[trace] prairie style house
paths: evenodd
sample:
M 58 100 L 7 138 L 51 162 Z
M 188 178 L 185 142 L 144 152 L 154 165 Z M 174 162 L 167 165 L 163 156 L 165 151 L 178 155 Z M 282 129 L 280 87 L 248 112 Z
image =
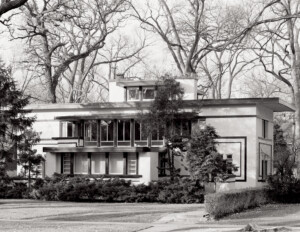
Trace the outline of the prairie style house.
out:
M 127 81 L 123 79 L 110 81 L 109 86 L 109 102 L 103 103 L 81 104 L 74 103 L 62 104 L 32 105 L 28 107 L 37 118 L 33 128 L 41 134 L 41 141 L 37 146 L 38 152 L 45 155 L 46 159 L 44 175 L 50 176 L 56 173 L 61 173 L 73 175 L 81 174 L 94 175 L 106 177 L 119 177 L 129 179 L 136 183 L 146 183 L 159 178 L 163 175 L 157 167 L 163 167 L 162 157 L 166 149 L 164 143 L 163 134 L 155 133 L 150 136 L 146 136 L 141 129 L 142 125 L 139 120 L 139 112 L 148 108 L 156 93 L 157 83 L 151 80 L 145 81 Z M 239 169 L 234 173 L 237 177 L 226 187 L 237 188 L 260 186 L 268 174 L 272 174 L 273 140 L 273 112 L 294 111 L 293 107 L 276 98 L 226 99 L 216 100 L 206 99 L 200 101 L 197 90 L 197 79 L 176 79 L 185 90 L 183 112 L 197 112 L 193 118 L 183 118 L 179 123 L 180 133 L 189 133 L 196 128 L 206 124 L 215 127 L 220 137 L 218 141 L 218 151 L 231 160 Z M 179 160 L 174 160 L 179 168 L 182 164 Z M 182 175 L 188 175 L 187 171 L 182 167 Z

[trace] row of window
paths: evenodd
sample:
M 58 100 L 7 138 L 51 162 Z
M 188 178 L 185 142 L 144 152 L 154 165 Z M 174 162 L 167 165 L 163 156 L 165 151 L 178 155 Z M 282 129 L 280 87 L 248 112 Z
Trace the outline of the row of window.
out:
M 91 157 L 89 158 L 87 153 L 75 153 L 74 156 L 74 165 L 73 163 L 74 171 L 73 169 L 74 174 L 88 174 L 89 172 L 92 174 L 98 174 L 102 175 L 106 174 L 117 175 L 137 175 L 137 160 L 138 158 L 137 153 L 126 153 L 125 157 L 123 153 L 109 153 L 109 155 L 102 153 L 90 153 Z M 62 157 L 62 172 L 65 174 L 71 174 L 71 167 L 72 163 L 71 158 L 71 154 L 65 153 Z M 89 171 L 89 167 L 92 169 Z
M 126 90 L 126 97 L 127 101 L 132 101 L 149 100 L 153 100 L 155 97 L 156 92 L 155 87 L 127 87 Z
M 131 141 L 131 129 L 130 120 L 117 120 L 117 137 L 118 141 Z M 114 124 L 113 120 L 101 120 L 99 134 L 102 141 L 113 141 L 114 137 Z M 97 141 L 98 131 L 97 120 L 90 120 L 84 122 L 84 141 Z M 75 137 L 79 136 L 79 130 L 80 125 L 79 123 L 63 122 L 62 125 L 62 130 L 61 137 Z M 189 135 L 191 130 L 191 125 L 189 120 L 177 120 L 175 124 L 175 134 Z M 147 134 L 143 127 L 142 123 L 134 120 L 134 141 L 147 141 Z M 164 133 L 162 129 L 158 130 L 154 130 L 152 133 L 151 140 L 163 140 Z

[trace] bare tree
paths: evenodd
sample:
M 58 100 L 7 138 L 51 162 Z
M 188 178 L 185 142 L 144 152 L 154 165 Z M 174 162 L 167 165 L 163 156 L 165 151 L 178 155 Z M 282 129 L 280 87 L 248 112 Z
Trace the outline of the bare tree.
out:
M 123 0 L 111 1 L 113 2 L 94 0 L 86 1 L 72 0 L 63 0 L 47 1 L 45 0 L 38 4 L 35 2 L 25 4 L 24 12 L 26 17 L 26 24 L 20 27 L 22 34 L 15 38 L 27 39 L 28 45 L 28 52 L 30 52 L 30 62 L 37 64 L 36 67 L 36 73 L 46 87 L 47 93 L 47 100 L 53 103 L 57 102 L 57 95 L 56 91 L 63 74 L 68 70 L 73 63 L 86 58 L 92 54 L 97 54 L 97 51 L 104 46 L 108 36 L 118 28 L 125 16 L 123 14 L 127 9 L 127 1 Z M 70 32 L 76 35 L 76 38 L 70 36 Z M 74 69 L 74 73 L 78 69 Z
M 271 75 L 278 80 L 286 85 L 289 89 L 293 99 L 296 108 L 295 117 L 295 138 L 300 140 L 300 62 L 300 47 L 299 43 L 300 29 L 299 16 L 300 18 L 300 2 L 296 0 L 290 0 L 286 1 L 282 0 L 278 0 L 269 10 L 268 14 L 269 20 L 265 20 L 265 23 L 256 28 L 254 38 L 257 45 L 257 50 L 255 50 L 266 73 Z
M 25 4 L 28 0 L 1 0 L 0 3 L 0 17 L 4 14 L 12 10 L 20 7 Z
M 226 49 L 230 49 L 241 42 L 246 36 L 249 31 L 255 26 L 266 22 L 260 19 L 265 10 L 277 2 L 277 0 L 271 1 L 263 5 L 262 9 L 253 16 L 249 21 L 243 16 L 243 12 L 239 12 L 240 18 L 235 17 L 238 11 L 234 11 L 233 14 L 229 12 L 224 15 L 225 10 L 230 11 L 230 8 L 225 9 L 216 7 L 219 4 L 212 4 L 202 0 L 175 1 L 177 3 L 165 0 L 158 0 L 156 9 L 153 6 L 153 1 L 147 2 L 146 9 L 132 5 L 134 15 L 141 23 L 141 25 L 145 30 L 156 33 L 165 43 L 175 63 L 180 74 L 189 76 L 195 75 L 202 59 L 212 52 L 219 52 Z
M 200 61 L 199 70 L 198 74 L 202 80 L 201 83 L 207 83 L 203 86 L 204 85 L 198 86 L 205 92 L 211 93 L 210 97 L 214 99 L 231 98 L 232 93 L 233 83 L 237 78 L 243 76 L 247 71 L 255 66 L 254 61 L 258 58 L 246 58 L 252 55 L 250 52 L 243 48 L 238 48 L 230 50 L 231 51 L 226 50 L 218 52 L 213 52 L 209 54 Z

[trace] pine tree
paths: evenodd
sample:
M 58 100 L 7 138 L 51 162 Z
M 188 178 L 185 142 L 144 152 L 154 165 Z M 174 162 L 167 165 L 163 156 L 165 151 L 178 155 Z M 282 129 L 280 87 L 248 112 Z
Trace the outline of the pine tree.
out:
M 34 122 L 34 118 L 25 116 L 30 111 L 23 109 L 29 102 L 29 97 L 24 97 L 21 91 L 17 90 L 16 85 L 11 76 L 11 71 L 8 67 L 7 69 L 0 59 L 0 178 L 7 177 L 7 172 L 11 165 L 14 164 L 12 168 L 16 168 L 17 152 L 19 143 L 25 136 L 24 132 L 27 128 L 31 127 L 33 122 Z
M 142 115 L 142 125 L 144 125 L 144 132 L 149 135 L 157 133 L 163 134 L 166 147 L 166 152 L 163 159 L 166 165 L 164 168 L 160 168 L 161 170 L 170 174 L 171 179 L 172 181 L 176 175 L 177 177 L 180 173 L 180 169 L 176 169 L 174 162 L 175 156 L 183 158 L 183 151 L 190 137 L 189 135 L 184 135 L 178 134 L 177 129 L 176 131 L 177 124 L 181 119 L 185 117 L 185 113 L 181 112 L 183 105 L 183 99 L 184 91 L 179 82 L 175 79 L 167 75 L 160 78 L 163 80 L 161 84 L 157 86 L 157 92 L 156 96 L 154 100 L 151 104 L 149 108 L 149 113 Z
M 238 169 L 231 163 L 224 159 L 222 154 L 218 153 L 216 146 L 217 144 L 216 139 L 219 137 L 215 130 L 212 126 L 206 126 L 205 128 L 197 131 L 193 134 L 187 154 L 187 158 L 188 164 L 192 178 L 198 180 L 202 182 L 218 182 L 223 181 L 233 176 L 231 171 L 235 171 Z
M 24 137 L 20 143 L 19 142 L 18 151 L 19 149 L 18 156 L 18 163 L 23 167 L 23 171 L 24 177 L 28 177 L 28 183 L 29 189 L 30 191 L 31 183 L 31 179 L 34 174 L 36 178 L 40 174 L 39 167 L 44 160 L 44 158 L 42 155 L 38 154 L 36 149 L 32 149 L 34 148 L 32 147 L 40 141 L 39 133 L 36 132 L 32 130 L 25 130 L 24 133 Z

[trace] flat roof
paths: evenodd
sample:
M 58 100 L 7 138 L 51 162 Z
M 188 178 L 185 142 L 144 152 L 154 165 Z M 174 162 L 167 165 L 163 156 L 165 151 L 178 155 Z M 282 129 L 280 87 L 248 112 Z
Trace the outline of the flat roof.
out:
M 117 81 L 117 86 L 125 87 L 129 87 L 146 86 L 150 86 L 163 85 L 163 82 L 156 80 L 147 80 L 131 81 L 119 81 L 121 80 Z
M 292 105 L 278 98 L 234 98 L 232 99 L 214 99 L 184 100 L 183 108 L 200 107 L 219 107 L 242 106 L 257 105 L 261 105 L 270 109 L 276 112 L 294 112 L 296 108 Z M 113 109 L 143 109 L 148 108 L 151 104 L 151 100 L 146 102 L 114 102 L 92 103 L 68 103 L 46 104 L 32 104 L 24 108 L 34 112 L 61 111 L 74 111 L 72 110 L 80 111 L 90 110 Z

